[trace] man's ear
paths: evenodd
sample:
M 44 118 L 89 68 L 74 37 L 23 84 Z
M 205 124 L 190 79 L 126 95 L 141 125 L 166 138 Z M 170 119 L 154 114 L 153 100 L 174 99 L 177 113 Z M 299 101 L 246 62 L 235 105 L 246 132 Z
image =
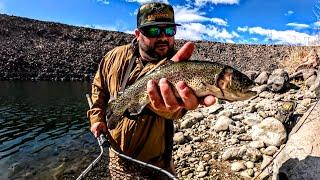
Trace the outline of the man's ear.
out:
M 140 37 L 141 33 L 138 29 L 135 29 L 135 37 L 138 39 Z

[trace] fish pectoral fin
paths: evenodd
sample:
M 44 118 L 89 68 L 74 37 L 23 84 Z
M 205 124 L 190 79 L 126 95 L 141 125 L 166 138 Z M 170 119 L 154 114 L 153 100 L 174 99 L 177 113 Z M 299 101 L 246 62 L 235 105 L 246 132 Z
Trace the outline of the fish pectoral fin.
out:
M 203 82 L 200 83 L 205 87 L 203 88 L 205 88 L 210 92 L 216 97 L 222 99 L 224 98 L 224 93 L 220 88 L 215 85 L 210 84 Z
M 217 75 L 215 79 L 215 85 L 221 89 L 226 89 L 229 85 L 232 80 L 233 72 L 233 70 L 227 67 L 225 68 L 218 74 Z
M 148 104 L 140 104 L 136 103 L 138 104 L 132 104 L 127 110 L 130 116 L 134 116 L 139 115 L 146 106 Z

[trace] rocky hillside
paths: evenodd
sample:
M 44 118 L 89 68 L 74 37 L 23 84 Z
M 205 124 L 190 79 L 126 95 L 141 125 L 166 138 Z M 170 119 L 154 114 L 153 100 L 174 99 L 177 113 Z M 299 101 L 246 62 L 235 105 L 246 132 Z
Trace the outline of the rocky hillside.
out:
M 123 33 L 71 26 L 57 23 L 45 22 L 0 14 L 0 80 L 87 80 L 91 79 L 101 59 L 106 52 L 116 46 L 128 43 L 132 40 L 133 35 Z M 236 67 L 241 70 L 269 70 L 274 69 L 280 66 L 281 61 L 290 58 L 291 54 L 302 49 L 307 51 L 312 47 L 296 47 L 272 45 L 249 45 L 231 44 L 214 42 L 196 41 L 197 49 L 192 59 L 210 60 L 222 62 Z M 183 44 L 183 40 L 178 40 L 177 47 L 179 47 Z

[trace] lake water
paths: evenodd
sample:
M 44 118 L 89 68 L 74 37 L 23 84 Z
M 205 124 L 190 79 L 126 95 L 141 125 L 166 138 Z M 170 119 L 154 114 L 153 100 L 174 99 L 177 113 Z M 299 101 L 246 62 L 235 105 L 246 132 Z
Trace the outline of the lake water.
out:
M 98 155 L 99 151 L 98 146 L 95 139 L 89 131 L 89 122 L 86 116 L 88 105 L 85 96 L 86 93 L 90 92 L 90 83 L 85 82 L 12 82 L 0 81 L 0 179 L 59 179 L 67 174 L 70 177 L 77 177 L 83 168 L 87 165 Z

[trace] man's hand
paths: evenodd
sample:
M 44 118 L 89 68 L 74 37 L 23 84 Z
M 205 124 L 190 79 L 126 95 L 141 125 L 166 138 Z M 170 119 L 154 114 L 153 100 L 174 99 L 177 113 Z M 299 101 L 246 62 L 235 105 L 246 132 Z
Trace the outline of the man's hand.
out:
M 90 129 L 92 133 L 93 133 L 96 138 L 100 136 L 102 133 L 106 133 L 107 132 L 106 123 L 104 122 L 97 122 L 93 124 L 92 125 Z
M 208 96 L 202 99 L 197 98 L 193 91 L 188 87 L 186 83 L 182 81 L 178 82 L 175 86 L 180 97 L 183 102 L 179 102 L 166 78 L 162 78 L 158 83 L 152 80 L 149 81 L 147 85 L 147 90 L 150 101 L 151 107 L 158 112 L 163 113 L 173 113 L 179 110 L 184 108 L 188 110 L 192 110 L 197 108 L 200 103 L 204 105 L 209 106 L 215 103 L 215 96 Z M 195 46 L 192 42 L 187 42 L 176 54 L 176 55 L 171 59 L 176 62 L 188 60 L 191 56 Z

